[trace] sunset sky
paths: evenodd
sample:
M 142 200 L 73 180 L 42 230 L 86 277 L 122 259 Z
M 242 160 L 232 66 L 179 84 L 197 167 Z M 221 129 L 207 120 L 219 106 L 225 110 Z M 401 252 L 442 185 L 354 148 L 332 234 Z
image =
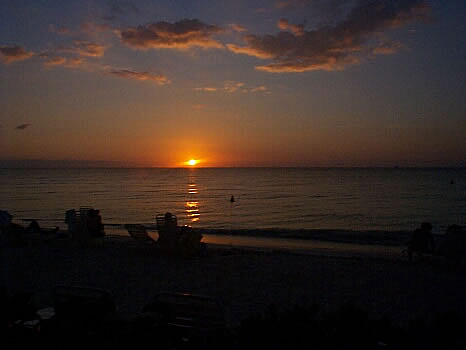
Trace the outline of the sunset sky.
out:
M 399 0 L 272 0 L 198 1 L 54 0 L 0 0 L 0 160 L 46 160 L 109 161 L 126 166 L 183 166 L 188 159 L 197 159 L 200 166 L 466 166 L 466 2 L 462 0 L 445 1 Z

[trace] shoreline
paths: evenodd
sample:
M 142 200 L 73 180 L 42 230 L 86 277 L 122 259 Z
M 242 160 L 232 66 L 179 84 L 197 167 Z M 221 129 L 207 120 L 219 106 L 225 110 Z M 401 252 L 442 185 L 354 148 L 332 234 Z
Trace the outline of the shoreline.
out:
M 402 254 L 411 233 L 404 232 L 394 239 L 400 232 L 376 231 L 319 230 L 268 230 L 264 229 L 248 230 L 231 230 L 194 228 L 194 230 L 202 234 L 204 242 L 210 246 L 214 246 L 220 249 L 236 248 L 263 251 L 280 251 L 297 254 L 303 254 L 329 256 L 356 257 L 366 257 L 396 260 L 405 259 Z M 116 225 L 111 229 L 106 231 L 107 237 L 130 237 L 126 230 Z M 155 240 L 159 239 L 155 227 L 148 227 L 148 233 Z M 372 236 L 375 232 L 389 239 L 376 237 L 372 240 Z M 301 235 L 292 234 L 297 232 L 301 233 Z M 312 232 L 312 236 L 306 235 Z M 306 238 L 302 238 L 304 233 Z

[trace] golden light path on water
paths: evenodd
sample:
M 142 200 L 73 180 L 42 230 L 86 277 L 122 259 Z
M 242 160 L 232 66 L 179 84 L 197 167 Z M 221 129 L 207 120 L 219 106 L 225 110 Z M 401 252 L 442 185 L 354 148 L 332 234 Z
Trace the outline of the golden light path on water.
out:
M 187 216 L 187 217 L 190 221 L 192 223 L 198 222 L 200 219 L 199 202 L 197 198 L 198 191 L 196 183 L 194 181 L 194 177 L 190 175 L 190 178 L 188 186 L 188 193 L 189 199 L 185 204 L 185 212 Z

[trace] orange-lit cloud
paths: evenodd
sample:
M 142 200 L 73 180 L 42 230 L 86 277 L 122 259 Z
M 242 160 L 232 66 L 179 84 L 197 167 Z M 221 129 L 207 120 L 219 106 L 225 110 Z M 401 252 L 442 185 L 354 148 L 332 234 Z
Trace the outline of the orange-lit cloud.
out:
M 390 41 L 386 42 L 382 42 L 377 46 L 372 49 L 372 53 L 376 55 L 385 55 L 392 54 L 397 52 L 404 47 L 403 44 L 397 41 Z
M 250 55 L 262 59 L 272 59 L 272 63 L 255 67 L 259 70 L 278 73 L 289 72 L 301 72 L 315 70 L 341 70 L 348 66 L 359 62 L 371 54 L 394 53 L 399 49 L 399 45 L 394 44 L 389 47 L 387 43 L 372 52 L 368 50 L 371 40 L 379 33 L 392 28 L 398 27 L 411 21 L 426 17 L 429 8 L 425 0 L 385 0 L 369 2 L 361 0 L 354 6 L 345 19 L 331 26 L 325 26 L 306 32 L 303 27 L 291 25 L 284 19 L 280 20 L 278 24 L 281 29 L 289 30 L 289 32 L 282 31 L 275 35 L 267 35 L 261 36 L 249 34 L 242 36 L 246 46 L 226 45 L 234 53 Z
M 17 46 L 0 46 L 0 58 L 4 63 L 8 64 L 13 62 L 20 61 L 30 58 L 33 54 L 32 52 L 26 51 L 23 47 Z
M 232 30 L 236 32 L 246 32 L 248 31 L 246 27 L 242 25 L 233 23 L 229 25 Z
M 62 56 L 57 52 L 53 50 L 48 51 L 44 51 L 37 55 L 40 59 L 44 60 L 44 66 L 49 67 L 62 66 L 68 68 L 82 68 L 86 62 L 83 58 L 79 57 L 80 58 L 74 57 L 66 57 Z
M 102 57 L 104 54 L 107 47 L 103 45 L 94 42 L 83 40 L 74 40 L 70 47 L 61 48 L 60 50 L 66 52 L 74 54 L 81 56 L 90 57 Z
M 170 81 L 167 77 L 162 74 L 158 74 L 147 72 L 140 72 L 132 70 L 124 69 L 119 70 L 111 70 L 106 73 L 116 77 L 142 81 L 146 81 L 155 83 L 159 85 L 164 85 L 170 83 Z
M 240 91 L 244 93 L 253 92 L 259 92 L 270 93 L 270 91 L 263 85 L 255 87 L 249 87 L 244 84 L 245 83 L 233 81 L 225 81 L 222 87 L 199 87 L 195 88 L 196 91 L 215 92 L 234 93 Z
M 55 66 L 64 65 L 66 62 L 67 61 L 65 57 L 56 56 L 54 57 L 48 57 L 44 64 L 46 66 Z
M 213 39 L 212 36 L 224 31 L 223 29 L 215 25 L 206 24 L 196 19 L 185 19 L 174 23 L 164 22 L 164 21 L 137 27 L 130 27 L 120 31 L 120 35 L 121 41 L 133 48 L 138 49 L 163 48 L 176 49 L 185 49 L 193 47 L 208 48 L 223 48 L 223 45 L 218 41 Z
M 210 92 L 214 92 L 218 90 L 217 88 L 213 87 L 198 87 L 196 88 L 195 89 L 195 90 L 200 91 Z
M 286 19 L 282 18 L 278 21 L 277 25 L 280 30 L 293 32 L 292 33 L 297 36 L 300 36 L 304 34 L 304 25 L 297 25 L 289 23 L 290 22 Z

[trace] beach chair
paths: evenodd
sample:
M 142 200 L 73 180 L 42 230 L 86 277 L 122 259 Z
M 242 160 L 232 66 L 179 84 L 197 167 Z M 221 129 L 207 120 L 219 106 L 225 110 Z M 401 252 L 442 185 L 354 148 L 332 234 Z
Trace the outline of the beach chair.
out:
M 180 293 L 160 293 L 153 298 L 149 303 L 144 306 L 143 313 L 154 318 L 160 327 L 166 330 L 165 336 L 172 337 L 171 341 L 176 343 L 180 341 L 185 345 L 213 345 L 222 339 L 226 332 L 225 310 L 221 303 L 214 297 Z
M 133 237 L 136 241 L 145 242 L 149 242 L 154 243 L 155 241 L 148 233 L 146 229 L 143 225 L 139 224 L 125 224 L 125 227 L 132 238 Z

